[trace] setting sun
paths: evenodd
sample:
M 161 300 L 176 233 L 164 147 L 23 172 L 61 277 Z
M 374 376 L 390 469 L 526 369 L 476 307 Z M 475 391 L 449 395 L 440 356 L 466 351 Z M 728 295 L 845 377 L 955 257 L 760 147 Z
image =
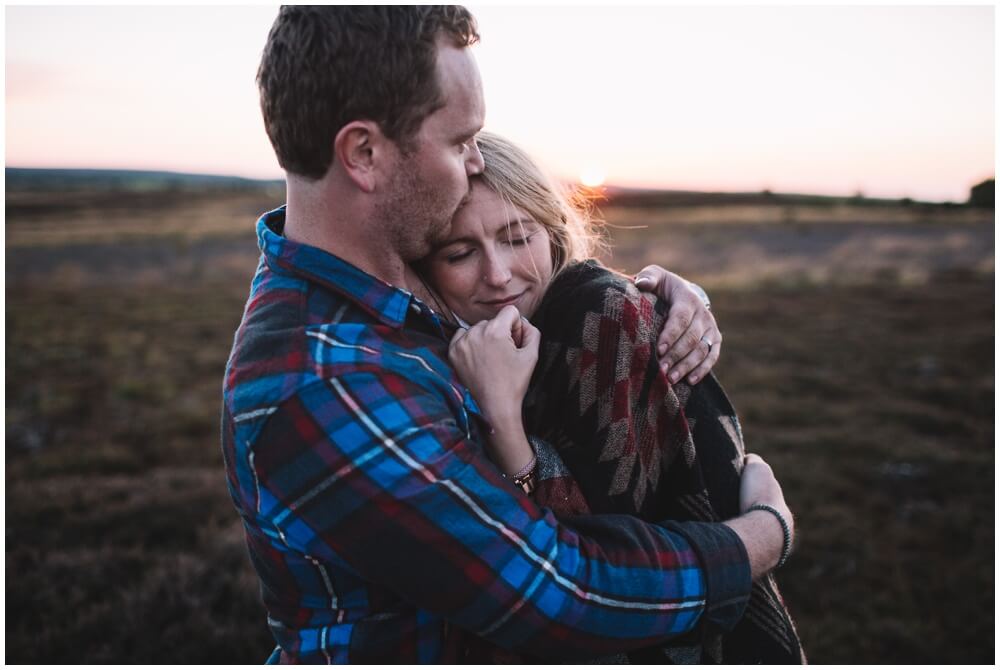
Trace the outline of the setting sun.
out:
M 580 183 L 585 186 L 591 188 L 595 188 L 603 185 L 606 175 L 602 169 L 594 166 L 589 166 L 582 171 L 580 175 Z

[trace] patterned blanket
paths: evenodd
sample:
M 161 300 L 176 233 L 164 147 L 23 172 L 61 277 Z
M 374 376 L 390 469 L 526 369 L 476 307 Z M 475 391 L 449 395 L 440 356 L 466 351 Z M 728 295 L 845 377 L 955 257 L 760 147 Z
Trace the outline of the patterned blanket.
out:
M 713 374 L 695 386 L 669 384 L 658 368 L 654 347 L 667 310 L 650 295 L 638 292 L 628 279 L 590 261 L 569 266 L 554 280 L 532 320 L 542 333 L 540 357 L 525 403 L 526 431 L 553 444 L 565 467 L 562 471 L 540 473 L 535 500 L 560 515 L 587 513 L 624 513 L 652 521 L 667 519 L 717 522 L 739 516 L 739 484 L 745 451 L 739 422 L 731 403 Z M 705 626 L 663 645 L 602 661 L 641 663 L 804 663 L 806 657 L 772 574 L 754 583 L 745 615 L 732 631 L 706 630 Z

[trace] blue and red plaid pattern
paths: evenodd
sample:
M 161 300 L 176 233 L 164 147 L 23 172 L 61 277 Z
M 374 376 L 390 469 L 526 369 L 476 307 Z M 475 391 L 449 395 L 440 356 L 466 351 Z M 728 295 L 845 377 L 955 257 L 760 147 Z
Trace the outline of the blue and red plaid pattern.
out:
M 284 208 L 263 215 L 256 225 L 262 256 L 226 370 L 222 438 L 230 492 L 244 523 L 251 560 L 259 575 L 269 624 L 280 648 L 273 660 L 309 662 L 453 662 L 470 660 L 478 638 L 531 655 L 559 660 L 583 659 L 644 646 L 691 629 L 701 621 L 729 628 L 741 614 L 751 586 L 745 548 L 732 530 L 718 524 L 676 523 L 648 524 L 623 515 L 581 516 L 558 521 L 500 475 L 481 448 L 479 408 L 447 364 L 448 326 L 411 294 L 381 282 L 329 253 L 282 238 Z

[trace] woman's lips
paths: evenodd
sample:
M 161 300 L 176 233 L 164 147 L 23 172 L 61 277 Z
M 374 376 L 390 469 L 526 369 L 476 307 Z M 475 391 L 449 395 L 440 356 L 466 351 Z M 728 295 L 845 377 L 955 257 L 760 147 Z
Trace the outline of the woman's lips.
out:
M 479 303 L 494 307 L 502 307 L 514 304 L 523 296 L 526 291 L 519 292 L 520 293 L 493 300 L 480 300 Z

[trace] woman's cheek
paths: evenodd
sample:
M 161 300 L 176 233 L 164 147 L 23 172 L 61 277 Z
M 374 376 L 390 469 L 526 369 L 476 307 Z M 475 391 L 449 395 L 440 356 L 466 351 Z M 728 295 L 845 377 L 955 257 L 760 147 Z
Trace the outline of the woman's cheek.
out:
M 476 293 L 477 287 L 477 266 L 474 264 L 467 264 L 454 273 L 451 279 L 454 298 L 460 309 L 468 313 L 473 305 L 473 297 Z

